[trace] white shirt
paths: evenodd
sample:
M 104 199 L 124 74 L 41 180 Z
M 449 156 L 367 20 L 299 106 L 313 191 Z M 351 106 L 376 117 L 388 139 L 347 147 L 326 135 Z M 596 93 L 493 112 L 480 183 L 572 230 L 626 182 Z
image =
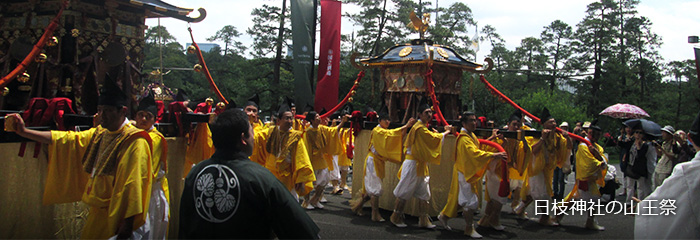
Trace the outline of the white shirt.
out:
M 699 151 L 691 161 L 679 164 L 674 169 L 670 177 L 669 177 L 639 205 L 639 209 L 640 215 L 635 216 L 635 238 L 640 239 L 646 238 L 653 239 L 700 239 L 700 201 L 697 200 L 700 195 L 700 153 Z M 661 201 L 666 200 L 675 200 L 675 215 L 671 214 L 667 215 L 642 215 L 649 212 L 649 206 L 652 214 L 662 214 Z

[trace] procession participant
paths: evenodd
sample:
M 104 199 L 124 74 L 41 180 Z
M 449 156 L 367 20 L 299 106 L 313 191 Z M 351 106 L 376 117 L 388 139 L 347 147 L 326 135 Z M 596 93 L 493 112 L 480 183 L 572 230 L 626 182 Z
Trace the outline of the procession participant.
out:
M 313 188 L 312 182 L 316 180 L 305 144 L 302 138 L 303 132 L 292 130 L 293 118 L 288 103 L 284 102 L 280 106 L 278 110 L 278 118 L 277 125 L 271 127 L 263 128 L 259 133 L 255 133 L 254 140 L 256 145 L 252 157 L 254 156 L 259 159 L 250 159 L 263 165 L 284 184 L 295 198 L 308 194 Z
M 303 131 L 305 126 L 304 125 L 302 120 L 295 117 L 294 120 L 293 125 L 293 129 L 299 131 Z M 289 103 L 291 112 L 292 112 L 293 116 L 296 116 L 297 110 L 297 108 L 295 102 L 290 98 L 285 96 L 285 100 Z
M 141 100 L 139 104 L 135 119 L 136 122 L 135 127 L 147 131 L 152 141 L 152 160 L 153 180 L 148 215 L 148 221 L 151 229 L 149 233 L 146 237 L 149 239 L 163 239 L 167 238 L 170 210 L 170 195 L 168 182 L 166 177 L 167 171 L 167 162 L 168 146 L 165 138 L 154 126 L 157 113 L 157 109 L 155 100 L 152 95 L 148 95 Z
M 451 229 L 447 224 L 448 219 L 456 216 L 459 208 L 464 210 L 463 215 L 466 222 L 466 226 L 464 234 L 474 238 L 483 238 L 475 229 L 473 222 L 474 214 L 478 206 L 478 202 L 476 190 L 473 186 L 477 184 L 481 184 L 481 179 L 490 161 L 499 161 L 506 158 L 506 153 L 496 153 L 484 151 L 480 149 L 480 144 L 476 136 L 473 132 L 476 128 L 476 124 L 477 120 L 475 114 L 471 112 L 464 112 L 461 116 L 460 121 L 462 125 L 460 135 L 456 141 L 455 160 L 455 164 L 453 170 L 451 185 L 446 205 L 440 213 L 438 219 L 446 229 Z
M 529 165 L 532 158 L 532 152 L 528 140 L 532 141 L 532 137 L 527 137 L 523 136 L 520 140 L 516 139 L 506 139 L 504 148 L 510 159 L 508 173 L 511 192 L 511 207 L 514 213 L 518 203 L 522 200 L 520 194 L 524 179 L 525 179 L 525 173 L 527 165 Z M 522 132 L 524 130 L 524 126 L 522 123 L 522 112 L 519 109 L 510 116 L 507 127 L 508 131 Z
M 48 145 L 48 164 L 47 179 L 43 197 L 45 204 L 69 203 L 81 200 L 91 208 L 82 230 L 81 239 L 106 239 L 111 237 L 124 238 L 134 237 L 135 230 L 143 226 L 146 221 L 149 205 L 153 174 L 151 159 L 151 140 L 148 134 L 130 124 L 126 117 L 127 111 L 127 97 L 114 82 L 107 78 L 98 99 L 98 114 L 101 120 L 101 125 L 82 132 L 62 131 L 39 131 L 27 129 L 21 117 L 16 114 L 7 115 L 15 120 L 14 129 L 18 135 Z
M 502 134 L 498 134 L 494 128 L 494 135 L 488 139 L 495 142 L 503 147 L 509 157 L 507 162 L 508 172 L 514 175 L 502 176 L 501 165 L 503 161 L 493 161 L 489 162 L 485 175 L 486 181 L 486 192 L 485 199 L 487 203 L 484 216 L 479 220 L 478 225 L 484 227 L 490 227 L 501 232 L 505 227 L 500 224 L 500 215 L 502 207 L 507 201 L 507 197 L 498 196 L 501 178 L 509 177 L 510 188 L 519 191 L 522 186 L 522 176 L 525 170 L 525 166 L 529 163 L 531 152 L 530 148 L 525 138 L 517 139 L 512 139 L 504 138 Z M 521 112 L 518 110 L 509 118 L 507 131 L 517 132 L 521 131 Z M 519 193 L 516 193 L 514 197 L 519 201 Z
M 256 93 L 253 96 L 249 98 L 244 107 L 244 110 L 248 117 L 250 123 L 255 131 L 259 131 L 261 127 L 263 127 L 264 126 L 262 122 L 259 118 L 259 97 Z
M 194 112 L 194 113 L 207 114 L 212 112 L 213 99 L 211 98 L 206 98 L 205 102 L 204 102 L 197 104 L 197 106 Z
M 604 155 L 604 148 L 597 143 L 602 134 L 602 129 L 597 125 L 597 119 L 591 123 L 584 124 L 583 128 L 587 133 L 586 139 L 590 141 L 592 145 L 587 147 L 585 143 L 580 143 L 576 155 L 576 166 L 577 164 L 576 182 L 573 188 L 561 204 L 563 211 L 572 205 L 571 199 L 582 200 L 587 203 L 601 200 L 601 194 L 598 187 L 603 187 L 605 184 L 604 178 L 607 170 L 607 160 Z M 594 217 L 596 213 L 591 211 L 586 221 L 585 228 L 602 231 L 604 227 L 598 225 Z M 560 223 L 564 216 L 563 214 L 556 215 L 556 222 Z
M 639 209 L 651 209 L 649 214 L 641 214 L 635 215 L 635 221 L 634 234 L 637 239 L 645 238 L 652 239 L 697 239 L 700 235 L 700 205 L 698 205 L 697 197 L 700 196 L 700 190 L 698 182 L 700 178 L 700 111 L 696 116 L 688 132 L 688 139 L 693 149 L 697 152 L 690 161 L 677 164 L 674 168 L 671 175 L 652 193 L 639 204 Z M 663 214 L 663 211 L 669 211 L 670 208 L 670 213 Z
M 323 206 L 320 202 L 325 188 L 329 181 L 329 173 L 328 160 L 322 156 L 324 153 L 328 153 L 328 144 L 330 144 L 329 139 L 336 135 L 338 130 L 347 120 L 347 116 L 343 117 L 340 124 L 337 127 L 333 128 L 323 125 L 321 117 L 318 113 L 311 111 L 306 116 L 306 121 L 310 122 L 310 126 L 306 128 L 303 135 L 303 139 L 307 148 L 307 152 L 317 181 L 314 181 L 314 189 L 316 190 L 312 198 L 308 192 L 305 196 L 302 205 L 304 208 L 311 209 L 318 208 L 322 210 Z
M 253 131 L 245 113 L 232 108 L 220 114 L 212 125 L 212 137 L 217 150 L 211 159 L 206 160 L 196 166 L 186 178 L 180 205 L 180 238 L 242 238 L 246 239 L 263 238 L 273 238 L 286 239 L 290 238 L 313 239 L 318 238 L 319 229 L 313 221 L 299 206 L 281 183 L 267 170 L 261 166 L 251 162 L 248 158 L 254 148 Z
M 527 166 L 526 177 L 521 192 L 521 196 L 528 196 L 519 205 L 516 209 L 516 214 L 523 216 L 525 209 L 533 200 L 540 200 L 551 201 L 553 194 L 552 186 L 553 176 L 553 172 L 556 166 L 563 166 L 569 163 L 568 159 L 570 155 L 572 147 L 572 142 L 568 135 L 568 132 L 557 133 L 556 128 L 557 124 L 555 118 L 549 114 L 549 110 L 545 107 L 542 112 L 540 122 L 543 128 L 541 138 L 532 145 L 532 150 L 534 157 L 533 161 Z M 550 219 L 549 212 L 540 216 L 539 223 L 545 225 L 554 226 L 559 225 Z
M 393 192 L 397 198 L 394 211 L 390 219 L 393 224 L 398 227 L 405 227 L 403 211 L 407 200 L 413 197 L 420 199 L 419 208 L 419 227 L 428 228 L 435 228 L 428 215 L 428 201 L 431 196 L 429 186 L 429 178 L 428 163 L 439 164 L 440 160 L 442 141 L 445 135 L 451 131 L 452 125 L 445 126 L 445 132 L 439 133 L 430 131 L 427 126 L 432 117 L 433 112 L 424 97 L 417 108 L 419 115 L 419 120 L 412 127 L 408 134 L 404 143 L 404 151 L 405 159 L 402 164 L 398 174 L 400 179 Z
M 357 202 L 353 202 L 351 209 L 356 215 L 363 216 L 362 208 L 365 203 L 369 201 L 372 209 L 371 216 L 371 220 L 377 222 L 385 222 L 379 212 L 379 198 L 383 192 L 382 185 L 382 181 L 385 175 L 385 164 L 387 160 L 396 163 L 400 163 L 403 151 L 402 147 L 403 137 L 407 129 L 413 126 L 417 120 L 410 118 L 406 124 L 401 127 L 393 129 L 388 129 L 391 121 L 386 105 L 379 111 L 379 123 L 371 132 L 369 143 L 369 150 L 365 159 L 364 170 L 364 183 L 360 191 L 361 199 Z
M 350 135 L 352 134 L 351 128 L 340 126 L 337 136 L 331 139 L 332 144 L 329 150 L 332 154 L 332 160 L 333 168 L 330 175 L 331 177 L 331 182 L 333 186 L 332 194 L 342 194 L 343 191 L 348 189 L 347 184 L 347 176 L 349 172 L 349 168 L 352 164 L 351 156 L 348 156 L 348 149 L 352 144 Z M 348 102 L 341 112 L 333 115 L 333 126 L 337 123 L 337 119 L 341 116 L 350 115 L 353 111 L 352 105 Z

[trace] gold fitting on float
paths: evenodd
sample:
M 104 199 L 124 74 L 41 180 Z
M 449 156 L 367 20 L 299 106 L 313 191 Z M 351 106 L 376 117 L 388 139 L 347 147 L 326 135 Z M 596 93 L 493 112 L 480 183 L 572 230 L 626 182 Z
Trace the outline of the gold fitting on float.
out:
M 17 80 L 22 83 L 25 83 L 29 81 L 30 77 L 30 75 L 26 72 L 22 73 L 21 75 L 17 76 Z
M 196 48 L 192 45 L 190 45 L 187 49 L 187 53 L 191 54 L 195 54 L 196 50 Z
M 352 98 L 351 96 L 348 100 L 348 102 L 353 102 L 354 100 L 353 96 Z
M 80 34 L 80 30 L 76 29 L 72 29 L 71 32 L 71 36 L 74 37 L 78 37 Z
M 201 72 L 203 68 L 202 65 L 198 64 L 196 64 L 195 66 L 194 64 L 193 70 L 196 72 Z
M 52 38 L 48 39 L 46 45 L 50 47 L 56 46 L 58 43 L 58 38 L 54 36 Z
M 3 91 L 2 92 L 2 96 L 6 96 L 8 95 L 10 91 L 8 87 L 4 87 Z
M 39 63 L 43 63 L 47 61 L 47 55 L 43 53 L 39 54 L 38 54 L 35 59 L 35 62 Z
M 356 90 L 352 90 L 351 93 L 351 95 L 355 95 L 356 94 Z

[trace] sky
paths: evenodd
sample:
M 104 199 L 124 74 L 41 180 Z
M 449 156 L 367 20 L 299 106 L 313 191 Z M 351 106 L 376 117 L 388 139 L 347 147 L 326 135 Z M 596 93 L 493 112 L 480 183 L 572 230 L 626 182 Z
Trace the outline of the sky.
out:
M 512 50 L 520 44 L 520 40 L 527 37 L 539 37 L 544 27 L 556 20 L 562 20 L 573 27 L 584 18 L 587 5 L 595 0 L 536 0 L 532 1 L 512 0 L 494 0 L 488 1 L 460 0 L 472 9 L 474 19 L 478 24 L 479 29 L 488 24 L 493 26 L 506 42 L 507 48 Z M 692 44 L 687 43 L 687 36 L 700 35 L 700 14 L 696 14 L 700 6 L 700 0 L 693 1 L 673 0 L 642 0 L 637 9 L 640 15 L 649 18 L 653 24 L 652 31 L 661 36 L 663 43 L 659 51 L 665 61 L 685 60 L 694 58 Z M 203 43 L 225 25 L 233 25 L 242 33 L 253 25 L 250 13 L 255 8 L 261 7 L 263 4 L 281 6 L 282 0 L 168 0 L 163 0 L 173 5 L 188 8 L 204 8 L 207 12 L 206 18 L 201 22 L 191 24 L 195 38 L 198 43 Z M 186 43 L 191 42 L 186 22 L 170 18 L 161 18 L 160 22 L 184 47 Z M 344 18 L 341 27 L 341 34 L 350 34 L 355 28 L 350 21 Z M 477 59 L 481 59 L 489 52 L 491 48 L 487 42 L 482 42 Z M 422 0 L 432 2 L 434 7 L 436 3 L 441 7 L 448 7 L 457 0 Z M 356 13 L 360 8 L 350 4 L 343 4 L 343 12 Z M 239 40 L 248 46 L 252 45 L 252 38 L 245 33 Z M 158 19 L 147 19 L 145 23 L 149 26 L 158 26 Z M 191 17 L 196 17 L 198 13 L 194 11 Z M 472 38 L 474 29 L 468 34 Z

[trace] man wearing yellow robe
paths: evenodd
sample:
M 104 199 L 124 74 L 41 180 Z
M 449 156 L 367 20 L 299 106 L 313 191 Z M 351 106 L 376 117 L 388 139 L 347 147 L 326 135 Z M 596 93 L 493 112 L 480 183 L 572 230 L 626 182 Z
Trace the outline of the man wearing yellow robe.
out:
M 379 204 L 378 200 L 382 193 L 382 181 L 385 175 L 385 164 L 387 160 L 396 163 L 400 163 L 402 158 L 403 149 L 402 147 L 403 137 L 407 129 L 411 128 L 415 124 L 416 120 L 412 117 L 403 127 L 392 129 L 388 129 L 390 125 L 390 120 L 387 108 L 385 105 L 379 113 L 379 124 L 372 131 L 369 142 L 369 150 L 365 159 L 364 170 L 364 184 L 360 190 L 361 200 L 353 204 L 352 211 L 359 216 L 363 216 L 362 207 L 369 200 L 372 209 L 371 220 L 377 222 L 381 222 L 385 221 L 379 213 Z
M 592 123 L 585 124 L 583 127 L 587 134 L 586 139 L 590 141 L 593 145 L 587 147 L 585 143 L 580 143 L 576 155 L 576 183 L 572 190 L 566 197 L 563 204 L 566 209 L 572 205 L 570 201 L 574 199 L 579 200 L 597 202 L 602 197 L 598 187 L 604 187 L 605 183 L 604 178 L 607 171 L 607 160 L 604 155 L 604 148 L 597 143 L 602 134 L 601 128 L 596 125 L 597 120 Z M 596 213 L 590 212 L 584 228 L 601 231 L 606 229 L 602 226 L 599 226 L 594 218 Z M 562 220 L 564 215 L 562 213 L 556 217 L 558 223 Z
M 532 153 L 529 145 L 528 140 L 532 141 L 532 137 L 522 137 L 519 139 L 513 139 L 503 138 L 502 135 L 493 141 L 503 146 L 509 157 L 508 168 L 508 176 L 510 185 L 512 202 L 510 207 L 514 210 L 521 201 L 520 194 L 525 174 L 526 168 L 532 159 Z M 507 131 L 515 132 L 519 132 L 523 131 L 525 127 L 522 123 L 522 114 L 519 110 L 512 114 L 508 121 Z M 500 171 L 495 173 L 500 174 Z
M 419 227 L 428 228 L 435 228 L 428 215 L 428 201 L 431 196 L 429 186 L 429 178 L 428 163 L 439 164 L 440 160 L 442 140 L 451 130 L 452 126 L 445 126 L 445 132 L 441 133 L 434 132 L 428 129 L 426 125 L 432 118 L 433 113 L 424 96 L 422 103 L 418 105 L 419 119 L 412 127 L 407 136 L 404 143 L 404 151 L 405 159 L 402 164 L 399 173 L 400 179 L 393 192 L 397 198 L 394 212 L 391 216 L 390 220 L 395 226 L 403 228 L 408 226 L 404 222 L 403 212 L 407 200 L 414 197 L 420 199 L 419 208 Z
M 167 160 L 168 146 L 165 137 L 154 127 L 157 110 L 155 100 L 152 95 L 148 95 L 140 101 L 137 113 L 135 119 L 137 128 L 147 131 L 152 141 L 152 158 L 153 182 L 148 214 L 148 220 L 150 227 L 150 231 L 146 237 L 149 239 L 167 239 L 169 220 L 169 199 L 170 195 L 168 182 L 166 177 L 167 173 Z
M 302 138 L 303 133 L 292 129 L 293 120 L 293 116 L 287 103 L 283 103 L 278 110 L 278 118 L 276 126 L 267 127 L 254 133 L 255 147 L 251 156 L 251 160 L 261 164 L 271 172 L 276 178 L 282 182 L 296 199 L 300 196 L 308 194 L 313 188 L 312 182 L 316 180 L 307 152 L 305 144 Z
M 319 114 L 314 111 L 310 111 L 306 116 L 306 121 L 312 123 L 309 127 L 305 129 L 303 136 L 309 158 L 313 167 L 314 174 L 316 177 L 316 181 L 314 181 L 314 186 L 315 192 L 313 197 L 310 196 L 310 193 L 306 195 L 302 205 L 304 208 L 311 209 L 317 208 L 322 209 L 324 208 L 320 202 L 322 197 L 324 188 L 328 184 L 330 179 L 329 164 L 329 159 L 324 158 L 323 154 L 331 154 L 329 151 L 331 145 L 332 139 L 336 138 L 341 126 L 349 119 L 347 117 L 343 117 L 340 124 L 334 128 L 323 125 L 322 120 Z M 330 160 L 332 164 L 332 157 Z
M 255 95 L 250 98 L 249 98 L 244 107 L 244 111 L 248 116 L 249 121 L 255 131 L 257 131 L 261 130 L 264 126 L 263 122 L 259 119 L 259 98 L 257 94 L 255 94 Z
M 508 170 L 508 176 L 510 185 L 509 188 L 516 199 L 515 202 L 519 202 L 519 192 L 522 185 L 522 177 L 525 170 L 525 166 L 529 163 L 531 152 L 528 144 L 525 138 L 515 139 L 504 138 L 502 134 L 497 134 L 497 130 L 494 128 L 494 135 L 487 140 L 493 141 L 503 147 L 509 157 L 506 162 Z M 485 175 L 486 181 L 486 192 L 485 199 L 487 203 L 484 215 L 477 224 L 482 227 L 490 227 L 498 231 L 502 231 L 506 228 L 500 224 L 500 217 L 502 206 L 507 202 L 507 197 L 502 197 L 498 194 L 501 180 L 505 177 L 502 172 L 502 167 L 503 161 L 491 161 L 488 165 Z M 521 131 L 521 114 L 518 110 L 516 113 L 512 114 L 508 121 L 507 130 L 517 132 Z M 486 148 L 490 150 L 491 146 Z
M 98 103 L 98 111 L 100 126 L 81 132 L 51 131 L 37 131 L 26 128 L 20 116 L 15 114 L 9 116 L 16 119 L 14 128 L 18 135 L 42 143 L 49 144 L 48 148 L 49 158 L 46 184 L 43 198 L 45 204 L 68 203 L 81 200 L 90 206 L 89 214 L 82 230 L 81 239 L 106 239 L 112 237 L 123 238 L 138 237 L 133 235 L 146 221 L 149 205 L 153 174 L 151 159 L 151 139 L 147 133 L 131 125 L 127 119 L 126 96 L 113 81 L 106 79 L 106 84 L 102 89 Z
M 551 202 L 553 194 L 552 185 L 554 169 L 558 166 L 561 167 L 570 164 L 568 160 L 571 152 L 573 142 L 569 137 L 567 132 L 557 133 L 556 128 L 557 124 L 555 119 L 549 113 L 548 109 L 544 107 L 540 122 L 543 127 L 541 138 L 532 144 L 532 150 L 534 157 L 533 161 L 528 165 L 525 178 L 521 192 L 521 196 L 526 196 L 516 209 L 516 214 L 520 215 L 524 215 L 525 208 L 534 200 L 545 200 Z M 540 215 L 539 223 L 545 225 L 554 226 L 559 225 L 551 220 L 548 213 Z
M 460 208 L 464 210 L 463 216 L 466 222 L 466 226 L 464 234 L 474 238 L 481 238 L 482 236 L 476 232 L 473 222 L 474 213 L 478 207 L 478 199 L 474 185 L 481 184 L 481 179 L 490 161 L 500 161 L 506 157 L 506 153 L 496 153 L 485 151 L 480 149 L 480 144 L 476 136 L 473 132 L 476 128 L 476 117 L 474 113 L 470 112 L 464 112 L 460 119 L 462 126 L 461 132 L 456 141 L 455 160 L 450 190 L 448 194 L 448 201 L 438 217 L 438 219 L 446 229 L 451 229 L 447 224 L 448 219 L 456 217 L 457 213 Z

